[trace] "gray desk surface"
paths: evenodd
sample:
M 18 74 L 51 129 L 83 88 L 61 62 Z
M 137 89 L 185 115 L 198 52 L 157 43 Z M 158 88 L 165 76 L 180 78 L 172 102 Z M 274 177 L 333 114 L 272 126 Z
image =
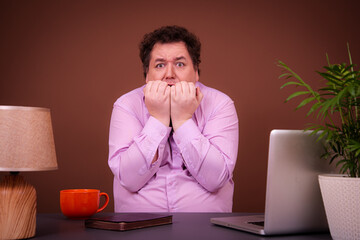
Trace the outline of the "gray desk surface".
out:
M 242 213 L 171 213 L 173 216 L 173 223 L 169 225 L 158 226 L 122 232 L 84 228 L 84 220 L 70 220 L 64 217 L 61 213 L 56 214 L 37 214 L 37 229 L 35 239 L 50 239 L 54 240 L 59 239 L 85 239 L 89 240 L 94 239 L 131 239 L 154 239 L 158 240 L 167 239 L 165 240 L 174 239 L 185 240 L 196 239 L 200 240 L 204 239 L 208 240 L 217 239 L 221 240 L 236 239 L 264 239 L 275 240 L 279 239 L 283 240 L 288 239 L 292 240 L 309 239 L 331 239 L 330 234 L 308 234 L 285 236 L 280 236 L 264 237 L 236 230 L 217 226 L 210 223 L 210 217 L 216 217 L 242 215 Z M 103 216 L 108 213 L 100 213 L 95 216 Z

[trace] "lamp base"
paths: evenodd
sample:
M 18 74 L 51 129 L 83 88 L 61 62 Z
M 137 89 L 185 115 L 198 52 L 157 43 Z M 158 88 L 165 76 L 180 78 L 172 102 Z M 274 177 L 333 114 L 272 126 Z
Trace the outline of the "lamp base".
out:
M 34 237 L 36 230 L 36 191 L 34 187 L 28 183 L 20 175 L 10 175 L 4 177 L 3 181 L 0 184 L 0 239 L 20 239 Z

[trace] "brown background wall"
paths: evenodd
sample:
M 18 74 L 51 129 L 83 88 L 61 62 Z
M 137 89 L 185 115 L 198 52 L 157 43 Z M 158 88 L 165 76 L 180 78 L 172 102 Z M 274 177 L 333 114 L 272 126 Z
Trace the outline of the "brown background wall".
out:
M 295 103 L 286 104 L 282 103 L 290 91 L 278 89 L 283 82 L 277 79 L 281 71 L 275 64 L 276 60 L 283 60 L 304 78 L 313 82 L 319 79 L 314 72 L 326 64 L 325 54 L 328 53 L 332 62 L 347 61 L 346 42 L 350 43 L 354 62 L 360 63 L 360 39 L 358 11 L 360 6 L 359 1 L 312 1 L 265 0 L 233 1 L 229 0 L 213 1 L 205 0 L 161 1 L 115 1 L 74 0 L 53 1 L 27 0 L 22 1 L 2 0 L 0 6 L 0 104 L 47 107 L 51 109 L 59 169 L 51 172 L 23 173 L 27 180 L 36 186 L 38 194 L 38 212 L 59 212 L 59 190 L 66 188 L 97 188 L 112 194 L 112 174 L 107 165 L 108 131 L 113 102 L 120 96 L 144 83 L 137 47 L 143 34 L 163 25 L 176 24 L 184 26 L 198 35 L 202 41 L 201 82 L 227 93 L 235 102 L 240 121 L 240 139 L 238 159 L 234 175 L 235 184 L 234 211 L 259 212 L 264 210 L 267 158 L 268 136 L 271 129 L 278 128 L 301 129 L 308 120 L 304 116 L 304 111 L 294 112 Z M 106 211 L 113 211 L 113 199 Z

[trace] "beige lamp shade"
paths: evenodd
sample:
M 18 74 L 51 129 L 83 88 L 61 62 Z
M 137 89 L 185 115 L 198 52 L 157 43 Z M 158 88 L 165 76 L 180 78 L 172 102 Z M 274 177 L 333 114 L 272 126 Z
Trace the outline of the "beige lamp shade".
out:
M 40 171 L 53 170 L 57 169 L 57 162 L 54 141 L 51 119 L 50 110 L 45 108 L 10 106 L 0 106 L 0 171 L 14 172 L 31 171 Z

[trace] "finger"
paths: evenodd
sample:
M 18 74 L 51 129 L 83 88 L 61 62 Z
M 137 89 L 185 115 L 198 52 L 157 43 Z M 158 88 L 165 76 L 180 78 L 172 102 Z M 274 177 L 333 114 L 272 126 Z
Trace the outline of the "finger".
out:
M 178 82 L 180 83 L 176 83 L 175 86 L 175 97 L 178 97 L 182 95 L 182 82 Z
M 189 93 L 191 97 L 196 96 L 196 88 L 193 82 L 189 82 L 188 84 L 189 88 Z
M 182 89 L 182 93 L 188 95 L 189 93 L 189 89 L 188 82 L 184 81 L 182 81 L 181 84 Z
M 181 90 L 181 84 L 179 81 L 178 83 L 174 83 L 176 84 L 172 86 L 173 89 L 174 97 L 176 97 L 179 91 L 180 88 Z
M 203 97 L 203 93 L 201 92 L 199 87 L 197 87 L 196 90 L 196 94 L 197 102 L 200 103 L 202 101 Z
M 144 89 L 144 93 L 149 93 L 151 91 L 151 87 L 153 83 L 151 82 L 153 81 L 149 81 L 146 85 Z
M 169 85 L 170 91 L 170 95 L 171 99 L 175 98 L 176 94 L 176 85 L 174 85 L 170 87 Z
M 170 96 L 171 92 L 171 87 L 166 84 L 165 91 L 165 96 Z
M 161 92 L 160 88 L 162 81 L 161 80 L 158 80 L 154 81 L 153 85 L 153 89 L 154 93 L 158 93 Z
M 165 94 L 166 88 L 168 86 L 166 82 L 161 82 L 160 84 L 159 82 L 158 91 L 160 94 Z

